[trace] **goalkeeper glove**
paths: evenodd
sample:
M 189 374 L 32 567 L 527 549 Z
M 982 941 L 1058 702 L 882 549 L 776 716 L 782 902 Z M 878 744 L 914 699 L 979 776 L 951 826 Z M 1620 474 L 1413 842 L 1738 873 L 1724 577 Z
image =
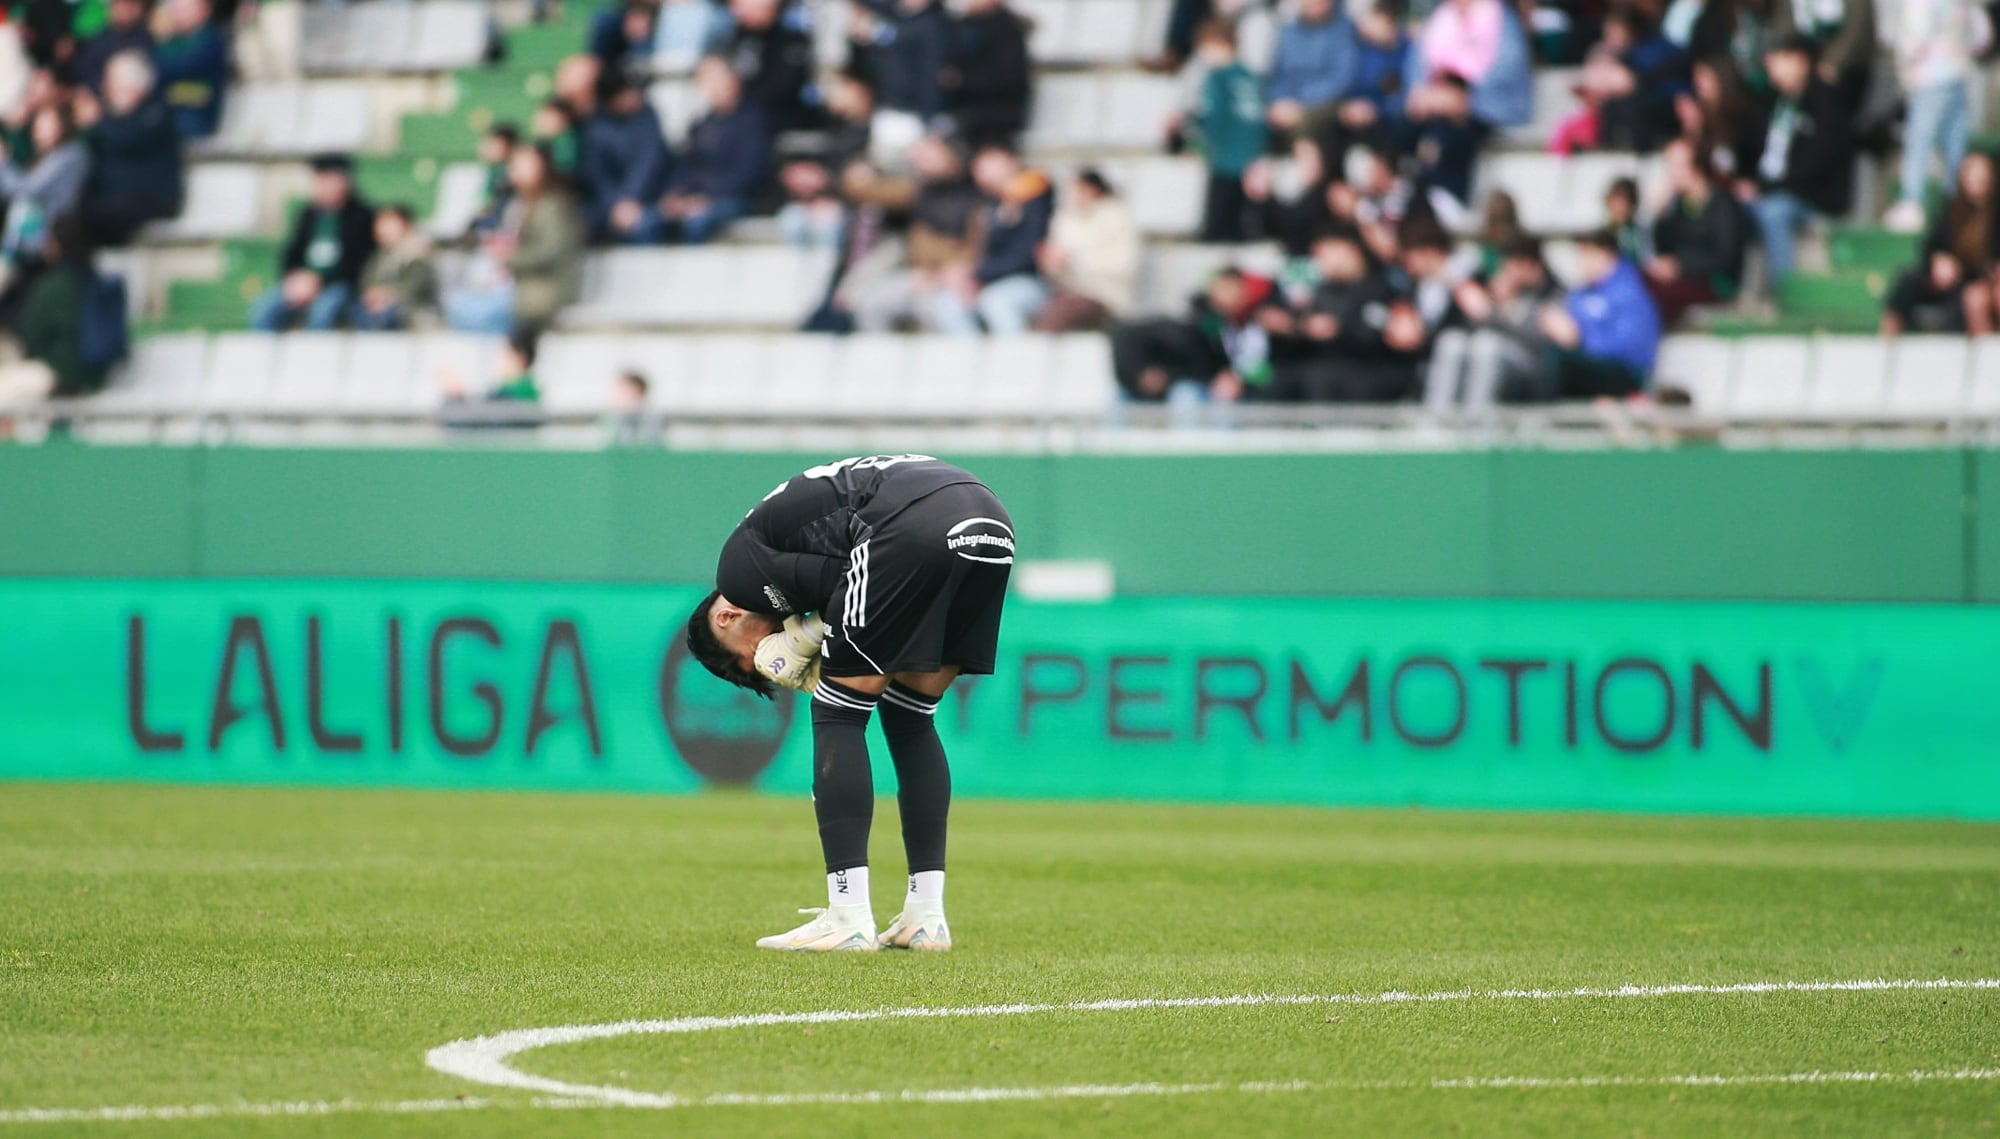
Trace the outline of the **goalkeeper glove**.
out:
M 817 617 L 788 617 L 782 629 L 767 636 L 760 641 L 754 656 L 756 671 L 782 686 L 809 693 L 815 691 L 820 679 L 819 654 L 826 635 L 824 624 Z

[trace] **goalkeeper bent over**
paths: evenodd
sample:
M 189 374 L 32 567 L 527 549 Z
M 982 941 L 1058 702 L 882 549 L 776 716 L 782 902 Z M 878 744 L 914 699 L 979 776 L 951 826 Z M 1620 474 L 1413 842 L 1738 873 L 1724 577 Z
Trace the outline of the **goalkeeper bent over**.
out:
M 814 802 L 827 874 L 829 905 L 796 929 L 758 940 L 759 947 L 786 950 L 948 949 L 952 941 L 942 902 L 951 774 L 932 718 L 938 703 L 957 675 L 993 672 L 1006 587 L 1015 552 L 1011 520 L 998 498 L 969 472 L 926 455 L 889 455 L 847 459 L 809 469 L 766 495 L 727 538 L 719 560 L 716 589 L 695 609 L 686 628 L 689 651 L 716 676 L 769 697 L 781 686 L 812 693 Z M 869 898 L 868 840 L 875 801 L 864 728 L 879 713 L 895 770 L 909 881 L 903 908 L 878 939 Z

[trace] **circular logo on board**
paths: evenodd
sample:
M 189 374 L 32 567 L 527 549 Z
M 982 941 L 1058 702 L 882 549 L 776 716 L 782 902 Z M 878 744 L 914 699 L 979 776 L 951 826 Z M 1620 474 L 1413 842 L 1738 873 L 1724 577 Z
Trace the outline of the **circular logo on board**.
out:
M 747 785 L 772 764 L 789 730 L 797 703 L 784 693 L 770 702 L 747 690 L 719 681 L 690 655 L 683 636 L 676 631 L 662 660 L 658 685 L 659 710 L 667 733 L 682 760 L 709 783 L 719 785 Z

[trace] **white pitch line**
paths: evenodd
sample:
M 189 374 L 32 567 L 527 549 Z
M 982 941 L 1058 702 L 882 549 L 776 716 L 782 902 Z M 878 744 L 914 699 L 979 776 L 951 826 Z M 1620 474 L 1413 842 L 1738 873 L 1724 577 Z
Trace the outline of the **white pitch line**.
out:
M 217 1118 L 436 1113 L 484 1110 L 739 1107 L 848 1106 L 899 1103 L 943 1105 L 1227 1093 L 1255 1094 L 1364 1092 L 1371 1091 L 1535 1090 L 1674 1087 L 1702 1088 L 1756 1085 L 1883 1084 L 1941 1083 L 2000 1080 L 2000 1069 L 1961 1069 L 1901 1072 L 1823 1071 L 1776 1074 L 1548 1077 L 1507 1076 L 1425 1080 L 1307 1081 L 1177 1084 L 1150 1083 L 1003 1088 L 917 1089 L 839 1093 L 749 1094 L 726 1093 L 644 1105 L 570 1099 L 441 1099 L 382 1102 L 341 1101 L 100 1108 L 0 1110 L 0 1124 L 162 1121 Z
M 515 1054 L 546 1047 L 621 1036 L 671 1034 L 796 1024 L 850 1023 L 882 1020 L 1013 1016 L 1051 1013 L 1299 1005 L 1371 1005 L 1476 1001 L 1551 1000 L 1745 994 L 2000 989 L 2000 979 L 1879 980 L 1756 982 L 1720 985 L 1682 984 L 1604 988 L 1472 990 L 1289 995 L 1259 994 L 1185 998 L 1137 998 L 1057 1003 L 849 1010 L 692 1017 L 522 1029 L 455 1041 L 432 1049 L 425 1057 L 430 1068 L 476 1083 L 629 1107 L 674 1107 L 685 1101 L 671 1093 L 651 1093 L 609 1086 L 577 1084 L 522 1072 L 507 1063 Z

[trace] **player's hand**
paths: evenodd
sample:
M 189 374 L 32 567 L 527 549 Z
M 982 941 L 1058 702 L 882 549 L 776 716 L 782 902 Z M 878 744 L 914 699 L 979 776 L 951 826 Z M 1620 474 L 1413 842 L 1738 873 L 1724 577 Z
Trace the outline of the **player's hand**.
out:
M 757 672 L 781 686 L 804 692 L 815 692 L 820 678 L 820 668 L 816 645 L 811 654 L 792 651 L 788 634 L 784 630 L 770 634 L 761 640 L 754 654 L 754 665 Z

